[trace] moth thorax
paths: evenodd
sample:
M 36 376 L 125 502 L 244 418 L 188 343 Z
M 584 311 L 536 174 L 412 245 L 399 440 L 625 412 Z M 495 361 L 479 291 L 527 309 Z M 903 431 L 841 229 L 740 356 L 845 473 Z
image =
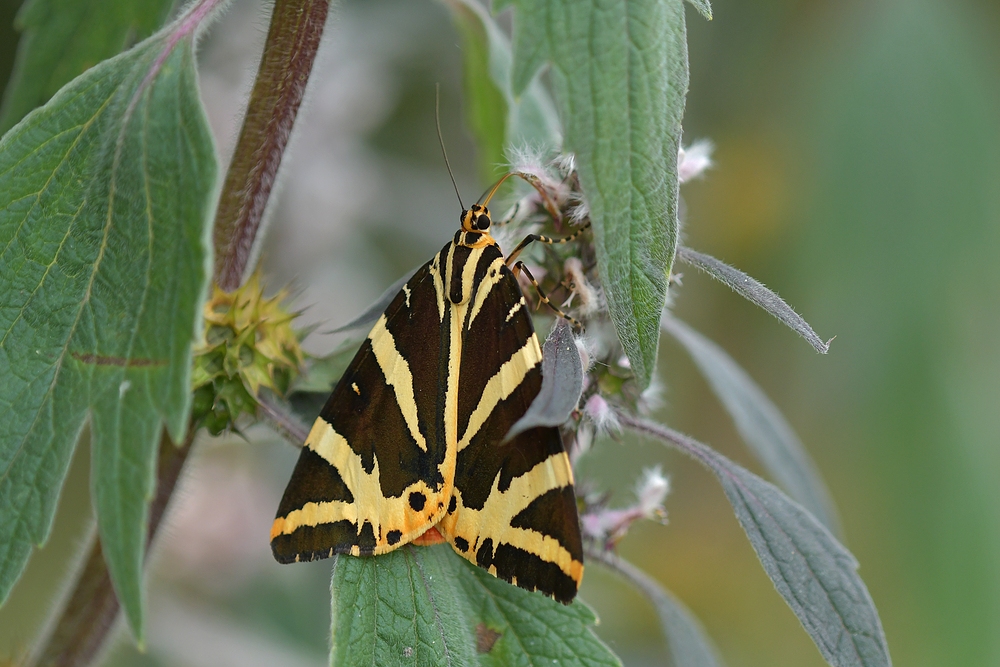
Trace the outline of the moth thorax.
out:
M 477 204 L 473 204 L 469 209 L 462 212 L 461 221 L 462 230 L 466 232 L 488 232 L 491 225 L 491 220 L 489 210 L 484 206 Z

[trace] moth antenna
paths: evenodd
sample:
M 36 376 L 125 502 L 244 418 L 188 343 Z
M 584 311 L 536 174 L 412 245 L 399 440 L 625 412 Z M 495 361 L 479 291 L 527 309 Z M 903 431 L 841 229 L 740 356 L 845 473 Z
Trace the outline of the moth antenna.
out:
M 482 196 L 477 200 L 477 204 L 481 202 L 484 207 L 488 205 L 489 202 L 502 184 L 510 177 L 516 175 L 515 172 L 508 172 Z M 482 200 L 485 196 L 485 201 Z
M 442 134 L 440 123 L 440 85 L 438 82 L 436 86 L 435 111 L 435 117 L 437 133 L 444 160 L 462 210 L 467 210 L 462 202 L 458 187 L 454 177 L 446 151 L 445 145 Z

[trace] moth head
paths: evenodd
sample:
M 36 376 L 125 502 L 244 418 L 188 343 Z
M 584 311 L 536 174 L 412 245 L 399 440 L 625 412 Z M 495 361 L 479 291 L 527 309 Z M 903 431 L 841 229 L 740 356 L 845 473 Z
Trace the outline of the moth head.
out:
M 474 204 L 467 210 L 463 210 L 461 218 L 461 223 L 462 231 L 469 232 L 488 232 L 491 225 L 491 220 L 488 208 L 479 204 Z

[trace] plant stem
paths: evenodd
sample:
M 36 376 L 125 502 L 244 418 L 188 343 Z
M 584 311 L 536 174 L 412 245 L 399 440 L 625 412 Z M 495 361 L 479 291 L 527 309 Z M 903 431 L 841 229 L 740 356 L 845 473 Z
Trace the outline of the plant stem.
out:
M 300 446 L 304 443 L 308 436 L 309 430 L 299 419 L 288 411 L 287 406 L 262 395 L 258 399 L 258 405 L 262 416 L 283 436 L 288 440 Z
M 90 553 L 76 577 L 76 583 L 51 631 L 35 651 L 35 658 L 26 663 L 37 667 L 82 667 L 91 663 L 100 651 L 118 615 L 119 605 L 103 556 L 96 528 L 92 532 Z M 159 452 L 156 495 L 150 507 L 147 553 L 160 525 L 195 436 L 196 428 L 191 427 L 181 445 L 174 444 L 164 430 L 161 440 Z
M 276 0 L 266 43 L 242 128 L 223 188 L 216 214 L 214 230 L 214 243 L 217 260 L 215 280 L 223 290 L 232 291 L 241 285 L 252 250 L 303 95 L 315 58 L 327 17 L 330 0 Z

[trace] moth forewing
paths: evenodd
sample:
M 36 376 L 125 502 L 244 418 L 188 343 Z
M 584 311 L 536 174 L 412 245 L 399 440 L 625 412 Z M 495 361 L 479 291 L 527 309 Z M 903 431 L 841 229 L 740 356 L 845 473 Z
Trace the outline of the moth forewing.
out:
M 322 558 L 341 553 L 364 555 L 386 553 L 419 536 L 442 517 L 452 490 L 455 457 L 445 441 L 445 418 L 441 411 L 447 380 L 447 361 L 452 343 L 449 308 L 439 315 L 431 263 L 426 264 L 407 282 L 365 339 L 314 424 L 283 497 L 272 530 L 272 550 L 281 563 Z

